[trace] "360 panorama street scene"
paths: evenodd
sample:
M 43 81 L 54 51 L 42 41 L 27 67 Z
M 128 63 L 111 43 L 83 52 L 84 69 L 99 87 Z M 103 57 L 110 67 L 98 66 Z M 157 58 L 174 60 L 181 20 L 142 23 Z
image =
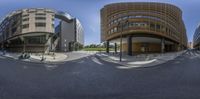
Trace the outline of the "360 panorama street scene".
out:
M 198 10 L 200 9 L 200 0 L 0 0 L 0 99 L 200 99 L 200 14 Z

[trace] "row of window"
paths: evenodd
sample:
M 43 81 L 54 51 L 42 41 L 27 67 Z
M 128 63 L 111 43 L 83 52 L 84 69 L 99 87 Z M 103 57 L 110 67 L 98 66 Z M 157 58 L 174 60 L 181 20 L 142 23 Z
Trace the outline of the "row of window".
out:
M 46 17 L 35 17 L 35 20 L 46 20 Z M 21 21 L 29 21 L 29 18 L 25 18 Z M 52 18 L 52 21 L 54 21 L 54 18 Z
M 110 21 L 114 18 L 118 17 L 125 16 L 132 14 L 137 15 L 147 14 L 154 15 L 162 15 L 162 12 L 154 11 L 128 11 L 130 12 L 118 13 L 115 15 L 109 17 L 108 20 L 109 21 Z M 172 18 L 173 17 L 174 21 L 175 20 L 177 19 L 175 18 L 174 17 L 169 14 Z
M 39 23 L 35 23 L 35 27 L 46 27 L 46 23 L 39 22 L 41 23 L 37 22 Z M 22 24 L 22 29 L 29 28 L 29 24 L 24 24 L 23 26 Z M 52 28 L 54 28 L 54 24 L 52 24 Z
M 110 16 L 109 15 L 108 21 L 110 21 L 114 18 L 118 17 L 125 16 L 132 14 L 137 15 L 150 13 L 153 14 L 159 14 L 159 12 L 153 11 L 149 12 L 143 11 L 130 11 L 128 12 L 118 13 L 114 15 Z
M 35 17 L 36 20 L 46 20 L 46 17 Z
M 46 40 L 45 36 L 34 36 L 30 37 L 26 37 L 25 40 L 26 38 L 26 43 L 31 44 L 43 44 L 47 41 Z
M 4 34 L 4 33 L 7 35 L 4 35 L 8 37 L 10 31 L 12 35 L 13 34 L 17 31 L 18 31 L 18 28 L 20 28 L 20 24 L 19 26 L 18 23 L 20 22 L 21 16 L 13 16 L 11 20 L 9 19 L 5 19 L 1 22 L 0 27 L 0 33 Z M 34 14 L 36 15 L 35 19 L 38 20 L 46 20 L 46 13 L 38 13 Z M 29 14 L 23 14 L 22 17 L 22 21 L 29 21 Z M 40 22 L 36 23 L 35 22 L 35 27 L 46 27 L 46 23 L 40 23 L 42 22 L 38 23 Z M 24 29 L 29 28 L 29 24 L 25 24 L 21 26 L 22 29 Z M 52 21 L 54 21 L 54 15 L 52 15 L 53 19 L 52 17 Z M 53 29 L 54 28 L 54 24 L 52 24 Z M 10 26 L 11 24 L 12 28 L 10 30 Z
M 123 29 L 127 29 L 128 27 L 146 27 L 147 25 L 146 23 L 140 23 L 138 22 L 138 23 L 134 23 L 134 22 L 128 23 L 128 25 L 123 25 Z M 115 27 L 111 29 L 110 31 L 108 31 L 108 34 L 111 34 L 119 31 L 118 30 L 120 30 L 119 28 L 120 28 L 120 27 L 119 28 Z M 122 29 L 121 30 L 122 30 Z
M 121 21 L 124 20 L 135 18 L 140 18 L 144 19 L 142 18 L 150 19 L 163 22 L 166 22 L 161 19 L 156 17 L 150 16 L 146 16 L 138 15 L 136 16 L 128 16 L 122 17 L 112 21 L 112 22 L 108 24 L 109 28 L 112 24 L 116 24 Z M 170 24 L 169 24 L 171 27 L 172 28 L 175 30 L 176 30 L 175 26 L 173 26 Z
M 108 24 L 109 28 L 110 26 L 117 23 L 123 20 L 131 19 L 136 18 L 144 18 L 151 19 L 159 21 L 162 21 L 162 19 L 156 17 L 150 16 L 136 15 L 134 16 L 127 16 L 121 17 L 112 21 Z
M 29 15 L 30 14 L 26 14 L 22 15 L 22 17 L 28 17 Z
M 10 21 L 13 21 L 11 20 L 6 20 L 6 19 L 2 21 L 0 25 L 0 31 L 4 31 L 2 30 L 7 27 L 9 25 Z M 36 13 L 37 16 L 34 18 L 37 20 L 46 20 L 46 16 L 45 18 L 46 13 Z M 29 14 L 25 14 L 21 16 L 23 17 L 22 21 L 29 21 Z M 14 21 L 12 24 L 12 26 L 16 26 L 14 25 L 18 24 Z M 52 15 L 53 19 L 52 17 L 52 21 L 54 21 L 54 15 Z
M 22 27 L 23 29 L 28 28 L 29 28 L 29 24 L 26 24 L 22 25 Z
M 24 12 L 33 13 L 41 12 L 46 13 L 54 13 L 54 12 L 50 10 L 40 9 L 29 9 Z
M 34 15 L 38 16 L 36 15 L 40 15 L 43 16 L 41 15 L 46 16 L 46 13 L 37 13 Z
M 39 16 L 45 17 L 46 15 L 46 13 L 37 13 L 34 15 Z M 29 14 L 25 14 L 23 15 L 21 16 L 23 17 L 29 17 Z
M 46 23 L 35 23 L 35 27 L 46 27 Z M 29 24 L 26 24 L 22 25 L 22 27 L 23 29 L 28 28 L 29 28 Z
M 29 21 L 29 18 L 26 18 L 21 21 Z
M 46 27 L 46 23 L 35 23 L 35 26 L 38 27 Z
M 123 25 L 123 27 L 115 27 L 109 30 L 108 33 L 109 34 L 111 34 L 122 31 L 122 28 L 124 29 L 133 28 L 138 28 L 149 29 L 150 27 L 150 30 L 155 31 L 168 33 L 168 35 L 174 37 L 178 37 L 178 34 L 170 29 L 169 28 L 165 28 L 164 26 L 157 24 L 150 23 L 150 26 L 149 23 L 139 22 L 130 22 L 130 23 Z

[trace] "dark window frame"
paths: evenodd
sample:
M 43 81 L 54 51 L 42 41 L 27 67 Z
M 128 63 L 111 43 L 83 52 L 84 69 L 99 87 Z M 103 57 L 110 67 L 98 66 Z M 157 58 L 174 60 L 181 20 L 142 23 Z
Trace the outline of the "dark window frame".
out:
M 22 24 L 22 29 L 29 28 L 29 24 L 24 24 L 23 26 Z
M 36 24 L 35 22 L 35 27 L 46 27 L 46 23 L 41 22 L 37 22 Z

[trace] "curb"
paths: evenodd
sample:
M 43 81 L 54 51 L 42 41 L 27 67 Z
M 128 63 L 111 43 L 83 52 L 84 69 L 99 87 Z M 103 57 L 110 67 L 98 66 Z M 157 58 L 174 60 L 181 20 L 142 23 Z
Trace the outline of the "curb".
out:
M 0 56 L 1 56 L 11 60 L 15 60 L 27 63 L 31 63 L 40 64 L 52 64 L 53 65 L 58 64 L 62 64 L 66 62 L 66 61 L 55 62 L 51 62 L 47 61 L 42 62 L 38 60 L 34 59 L 34 61 L 27 61 L 24 59 L 16 59 L 14 58 L 1 55 Z M 63 60 L 65 60 L 69 57 L 67 56 L 68 57 Z
M 176 56 L 172 59 L 162 62 L 159 63 L 154 65 L 150 65 L 138 67 L 134 67 L 137 68 L 145 68 L 157 66 L 157 65 L 166 63 L 167 62 L 173 60 L 187 52 L 188 51 L 185 51 L 180 54 Z M 102 61 L 116 64 L 124 66 L 132 66 L 130 65 L 116 62 L 111 59 L 110 58 L 111 61 L 101 58 L 101 56 L 98 56 L 96 53 L 95 56 L 98 57 L 98 59 L 102 60 Z
M 105 62 L 111 63 L 115 64 L 122 65 L 122 64 L 109 61 L 102 59 L 101 56 L 99 56 L 95 54 L 95 57 Z

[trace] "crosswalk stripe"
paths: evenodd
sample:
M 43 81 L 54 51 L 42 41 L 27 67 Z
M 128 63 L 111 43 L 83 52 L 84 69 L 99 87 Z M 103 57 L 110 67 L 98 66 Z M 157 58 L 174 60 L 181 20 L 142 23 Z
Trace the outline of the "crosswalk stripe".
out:
M 192 55 L 190 50 L 188 55 L 192 56 Z
M 190 56 L 200 56 L 200 51 L 187 51 L 185 54 L 185 55 Z
M 191 56 L 200 56 L 200 52 L 198 51 L 188 51 L 184 54 L 186 55 Z
M 193 50 L 191 53 L 191 56 L 195 56 L 195 54 Z
M 190 53 L 187 51 L 186 54 L 187 55 Z
M 198 56 L 199 55 L 196 51 L 194 52 L 195 56 Z

